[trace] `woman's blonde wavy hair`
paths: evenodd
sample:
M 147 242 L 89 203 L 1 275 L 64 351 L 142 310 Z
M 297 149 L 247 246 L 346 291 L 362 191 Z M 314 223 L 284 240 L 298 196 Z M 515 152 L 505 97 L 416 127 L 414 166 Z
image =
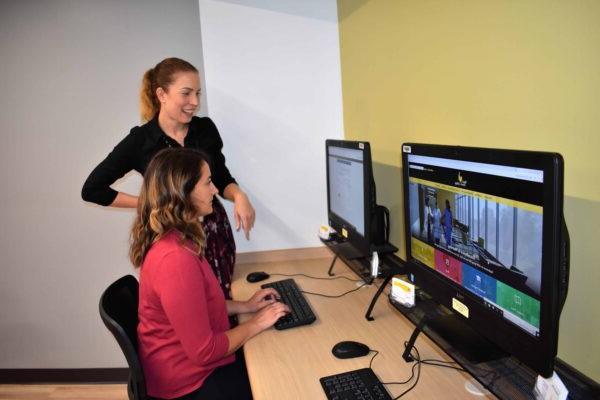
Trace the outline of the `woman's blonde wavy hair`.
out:
M 206 241 L 204 231 L 199 218 L 199 214 L 191 199 L 191 193 L 201 177 L 201 169 L 204 164 L 208 164 L 208 158 L 206 154 L 198 150 L 186 148 L 167 148 L 156 154 L 146 169 L 138 202 L 137 215 L 132 228 L 129 253 L 131 261 L 135 267 L 140 267 L 151 246 L 174 228 L 182 234 L 181 241 L 189 240 L 196 245 L 197 254 L 202 255 Z
M 190 63 L 179 58 L 171 57 L 163 60 L 154 67 L 146 71 L 143 76 L 140 92 L 140 110 L 142 122 L 146 122 L 151 120 L 160 112 L 160 103 L 156 95 L 156 90 L 160 87 L 167 91 L 169 87 L 173 82 L 175 74 L 182 72 L 193 72 L 198 73 L 198 70 Z

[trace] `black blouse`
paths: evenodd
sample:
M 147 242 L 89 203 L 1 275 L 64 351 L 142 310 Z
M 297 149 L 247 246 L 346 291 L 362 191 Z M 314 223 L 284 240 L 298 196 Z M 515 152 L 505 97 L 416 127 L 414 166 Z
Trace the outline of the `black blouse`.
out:
M 135 170 L 143 175 L 149 162 L 156 153 L 162 149 L 169 147 L 180 147 L 179 143 L 164 133 L 160 127 L 157 117 L 144 125 L 132 128 L 130 132 L 96 168 L 91 173 L 84 184 L 81 193 L 83 200 L 106 206 L 112 204 L 118 192 L 109 186 L 122 177 L 131 170 Z M 222 152 L 223 142 L 215 125 L 210 118 L 193 117 L 189 125 L 189 129 L 184 142 L 184 146 L 201 150 L 207 153 L 211 159 L 211 166 L 212 180 L 222 196 L 225 188 L 231 183 L 236 183 L 225 164 L 225 158 Z

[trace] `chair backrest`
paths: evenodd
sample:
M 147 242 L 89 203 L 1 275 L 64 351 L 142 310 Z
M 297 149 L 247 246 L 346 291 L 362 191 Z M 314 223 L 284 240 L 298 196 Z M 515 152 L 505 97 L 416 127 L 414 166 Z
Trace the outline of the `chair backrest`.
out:
M 138 306 L 139 284 L 135 277 L 130 274 L 119 279 L 110 285 L 104 292 L 101 297 L 99 304 L 99 311 L 103 322 L 116 339 L 126 358 L 130 372 L 130 377 L 128 387 L 130 398 L 137 400 L 147 400 L 145 380 L 138 355 L 137 324 L 138 326 Z

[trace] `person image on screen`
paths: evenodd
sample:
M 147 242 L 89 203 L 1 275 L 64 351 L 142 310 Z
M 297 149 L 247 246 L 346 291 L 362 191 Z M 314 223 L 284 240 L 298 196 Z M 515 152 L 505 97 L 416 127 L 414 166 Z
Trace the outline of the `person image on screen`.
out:
M 432 210 L 430 206 L 430 201 L 429 197 L 425 197 L 424 202 L 425 203 L 423 211 L 424 236 L 428 242 L 432 243 Z
M 138 309 L 139 323 L 137 328 L 139 353 L 148 393 L 152 398 L 196 400 L 201 399 L 241 400 L 252 398 L 243 359 L 236 351 L 252 337 L 269 328 L 290 310 L 285 304 L 277 301 L 278 293 L 272 288 L 259 290 L 247 301 L 227 301 L 203 253 L 207 238 L 199 219 L 213 212 L 214 197 L 218 191 L 213 182 L 208 157 L 196 149 L 173 148 L 162 150 L 152 159 L 147 168 L 138 200 L 137 213 L 131 233 L 130 258 L 134 266 L 140 268 L 139 305 Z M 254 313 L 250 319 L 231 329 L 228 314 Z
M 138 196 L 116 191 L 110 186 L 133 169 L 143 175 L 150 160 L 160 149 L 183 147 L 204 150 L 210 157 L 214 183 L 222 197 L 234 202 L 234 214 L 237 231 L 242 228 L 247 239 L 255 221 L 255 211 L 247 196 L 239 187 L 227 168 L 222 150 L 223 143 L 215 124 L 207 117 L 201 118 L 194 116 L 200 105 L 200 80 L 198 70 L 187 61 L 177 58 L 166 58 L 144 73 L 140 94 L 141 116 L 145 124 L 132 128 L 130 132 L 89 175 L 82 188 L 82 199 L 104 206 L 136 208 L 138 201 Z M 204 218 L 203 224 L 207 235 L 205 257 L 213 269 L 227 298 L 230 298 L 230 286 L 235 260 L 235 243 L 225 209 L 216 196 L 213 203 L 214 212 Z
M 437 205 L 437 200 L 435 206 L 434 204 L 434 209 L 432 212 L 433 228 L 433 232 L 434 240 L 435 244 L 439 245 L 440 243 L 442 228 L 441 224 L 442 214 L 438 206 Z
M 444 211 L 443 218 L 444 235 L 446 246 L 452 246 L 452 228 L 453 218 L 450 203 L 446 198 L 445 203 L 446 207 Z

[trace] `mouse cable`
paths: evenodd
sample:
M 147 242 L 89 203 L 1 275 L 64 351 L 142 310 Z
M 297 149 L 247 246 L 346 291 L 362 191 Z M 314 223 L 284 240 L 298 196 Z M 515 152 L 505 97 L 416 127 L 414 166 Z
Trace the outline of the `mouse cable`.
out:
M 318 277 L 307 275 L 302 273 L 292 274 L 273 273 L 269 275 L 278 276 L 284 276 L 288 277 L 299 276 L 303 276 L 311 279 L 324 280 L 345 279 L 352 282 L 361 282 L 364 280 L 354 280 L 349 278 L 345 276 L 327 277 Z
M 356 291 L 369 284 L 365 283 L 364 283 L 362 284 L 356 288 L 350 290 L 338 295 L 330 295 L 318 293 L 310 292 L 302 290 L 300 291 L 304 294 L 314 295 L 329 298 L 339 298 Z
M 396 400 L 402 397 L 416 387 L 419 381 L 421 372 L 421 366 L 420 355 L 416 346 L 412 346 L 416 354 L 413 355 L 411 351 L 411 355 L 416 362 L 413 365 L 411 369 L 411 376 L 404 382 L 402 384 L 410 382 L 415 376 L 414 383 L 407 389 L 399 395 L 392 400 Z M 393 382 L 389 384 L 400 384 L 396 382 Z M 416 376 L 415 373 L 415 367 L 417 369 Z M 406 347 L 407 342 L 405 342 Z
M 374 358 L 380 353 L 378 352 L 380 351 L 371 349 L 370 352 L 375 352 L 375 353 L 372 357 L 369 364 L 369 368 L 372 369 L 372 365 Z

